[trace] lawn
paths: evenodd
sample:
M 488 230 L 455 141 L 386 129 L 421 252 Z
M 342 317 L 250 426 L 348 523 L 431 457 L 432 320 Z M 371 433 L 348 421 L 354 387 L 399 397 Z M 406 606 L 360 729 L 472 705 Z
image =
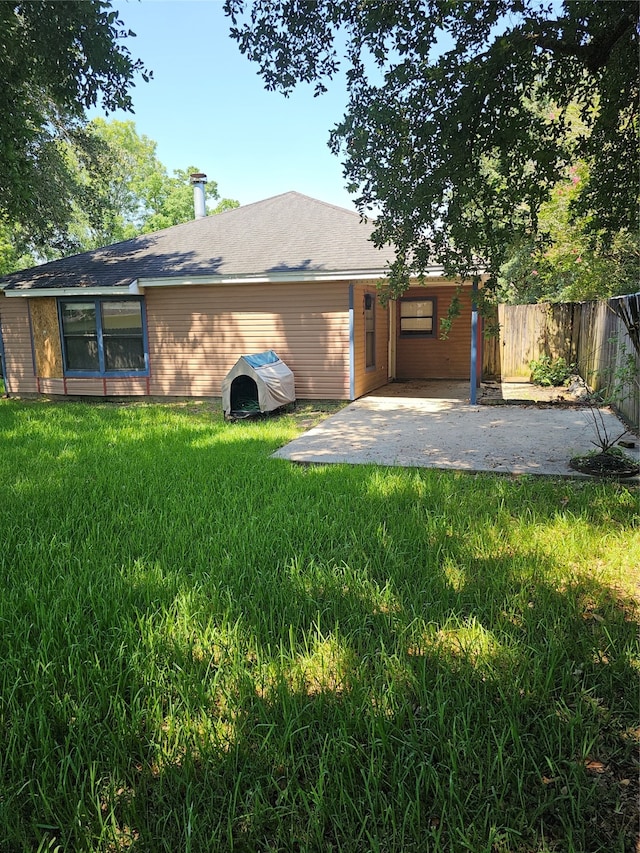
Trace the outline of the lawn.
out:
M 637 823 L 638 665 L 639 493 L 622 484 L 347 466 L 297 466 L 269 455 L 299 432 L 305 414 L 228 424 L 209 405 L 88 405 L 0 400 L 0 851 L 213 851 L 326 851 L 540 853 L 544 851 L 634 851 Z

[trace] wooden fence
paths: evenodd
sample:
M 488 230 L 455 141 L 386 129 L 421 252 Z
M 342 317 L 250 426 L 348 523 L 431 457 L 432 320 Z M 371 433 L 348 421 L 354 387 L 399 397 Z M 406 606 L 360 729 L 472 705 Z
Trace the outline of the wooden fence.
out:
M 530 362 L 545 354 L 555 360 L 560 357 L 577 366 L 577 371 L 593 391 L 611 389 L 625 370 L 630 377 L 622 386 L 615 400 L 615 406 L 626 420 L 637 430 L 640 425 L 640 356 L 638 352 L 638 318 L 640 314 L 640 293 L 603 301 L 561 304 L 497 305 L 497 319 L 500 328 L 499 335 L 485 341 L 483 360 L 483 377 L 506 381 L 530 379 Z M 622 318 L 623 313 L 632 321 L 631 335 Z

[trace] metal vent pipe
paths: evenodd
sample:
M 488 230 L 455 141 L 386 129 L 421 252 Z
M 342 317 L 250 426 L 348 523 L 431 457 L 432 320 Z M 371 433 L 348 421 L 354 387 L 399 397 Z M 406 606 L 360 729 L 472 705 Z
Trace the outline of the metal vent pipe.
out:
M 207 176 L 203 173 L 194 173 L 190 175 L 190 181 L 193 187 L 194 209 L 195 219 L 203 218 L 207 216 L 206 210 L 205 185 L 207 182 Z

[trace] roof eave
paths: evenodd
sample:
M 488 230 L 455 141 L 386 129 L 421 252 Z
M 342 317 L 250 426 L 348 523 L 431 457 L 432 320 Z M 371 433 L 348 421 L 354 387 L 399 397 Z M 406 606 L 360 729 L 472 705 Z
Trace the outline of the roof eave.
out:
M 229 286 L 283 283 L 319 283 L 335 281 L 356 281 L 379 280 L 387 277 L 389 271 L 384 268 L 321 270 L 298 270 L 278 271 L 256 274 L 164 276 L 141 276 L 124 285 L 90 287 L 90 286 L 43 287 L 24 285 L 4 286 L 4 295 L 12 297 L 32 297 L 126 296 L 140 295 L 148 288 L 195 286 Z M 445 278 L 443 267 L 434 265 L 424 275 L 430 278 Z

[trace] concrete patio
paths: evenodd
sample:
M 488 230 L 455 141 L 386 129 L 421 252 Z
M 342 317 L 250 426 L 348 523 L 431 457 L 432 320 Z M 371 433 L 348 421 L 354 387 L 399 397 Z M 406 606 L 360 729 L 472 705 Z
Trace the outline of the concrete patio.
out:
M 523 382 L 506 390 L 505 405 L 468 405 L 469 382 L 416 381 L 391 383 L 370 395 L 357 400 L 276 452 L 274 457 L 302 463 L 321 463 L 375 464 L 405 467 L 427 467 L 475 472 L 498 472 L 508 474 L 535 474 L 568 477 L 583 477 L 569 466 L 570 457 L 594 450 L 593 422 L 588 407 L 549 404 L 549 394 L 543 400 L 521 396 L 535 387 Z M 617 437 L 626 428 L 613 412 L 606 410 L 603 414 L 608 432 Z M 636 459 L 640 458 L 639 441 L 636 435 L 626 435 L 626 439 L 634 441 L 635 447 L 625 451 Z M 510 399 L 520 401 L 518 405 L 508 405 Z

